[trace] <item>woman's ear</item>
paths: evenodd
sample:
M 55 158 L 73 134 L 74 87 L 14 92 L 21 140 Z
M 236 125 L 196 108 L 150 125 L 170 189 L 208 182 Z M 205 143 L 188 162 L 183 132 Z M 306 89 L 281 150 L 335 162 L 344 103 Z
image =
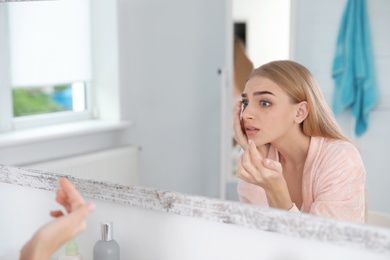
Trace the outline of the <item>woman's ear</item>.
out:
M 297 107 L 295 121 L 298 125 L 299 124 L 305 120 L 308 115 L 309 111 L 309 107 L 307 101 L 303 101 L 299 103 L 298 102 Z

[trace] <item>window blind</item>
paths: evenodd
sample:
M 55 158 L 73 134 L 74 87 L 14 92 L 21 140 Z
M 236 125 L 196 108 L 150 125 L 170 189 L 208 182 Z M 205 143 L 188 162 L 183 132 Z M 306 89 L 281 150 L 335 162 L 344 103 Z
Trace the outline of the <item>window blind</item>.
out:
M 12 88 L 23 87 L 33 87 L 69 83 L 77 81 L 88 81 L 91 76 L 91 54 L 90 17 L 89 0 L 58 0 L 54 1 L 38 1 L 8 4 L 10 64 L 11 84 Z

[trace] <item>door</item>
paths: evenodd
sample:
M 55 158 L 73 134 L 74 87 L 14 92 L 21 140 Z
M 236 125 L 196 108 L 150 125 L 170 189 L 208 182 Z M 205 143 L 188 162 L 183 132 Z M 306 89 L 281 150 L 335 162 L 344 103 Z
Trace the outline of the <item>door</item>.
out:
M 231 142 L 230 103 L 231 53 L 232 34 L 230 1 L 220 0 L 166 0 L 162 1 L 129 0 L 118 2 L 119 49 L 121 97 L 122 118 L 133 121 L 136 126 L 129 132 L 131 143 L 141 146 L 140 165 L 140 185 L 206 196 L 218 197 L 223 190 L 224 184 L 220 186 L 221 177 L 229 168 L 230 144 L 226 145 L 225 141 Z

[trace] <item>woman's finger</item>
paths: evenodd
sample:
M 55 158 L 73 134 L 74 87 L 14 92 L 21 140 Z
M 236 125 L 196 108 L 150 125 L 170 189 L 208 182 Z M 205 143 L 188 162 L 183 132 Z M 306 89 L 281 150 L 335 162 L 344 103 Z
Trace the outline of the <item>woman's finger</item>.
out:
M 94 204 L 89 202 L 77 208 L 76 210 L 64 217 L 64 221 L 66 218 L 66 221 L 69 226 L 69 230 L 71 233 L 70 237 L 66 238 L 68 240 L 73 237 L 74 237 L 86 229 L 86 218 L 95 210 L 95 206 Z
M 73 235 L 75 235 L 85 229 L 85 220 L 95 209 L 95 204 L 88 202 L 78 208 L 70 214 L 66 216 L 67 220 L 71 227 L 75 227 L 79 226 L 73 231 L 77 233 Z
M 253 163 L 257 170 L 262 171 L 263 167 L 263 163 L 262 165 L 264 159 L 258 150 L 253 140 L 249 140 L 249 147 L 248 152 L 249 150 L 250 159 Z
M 73 210 L 78 207 L 84 204 L 84 200 L 77 190 L 67 178 L 61 178 L 59 182 L 62 189 L 65 193 L 68 199 L 68 202 L 71 206 L 71 210 Z
M 250 181 L 251 183 L 255 184 L 260 181 L 261 181 L 262 178 L 261 173 L 255 166 L 251 158 L 249 150 L 246 150 L 241 157 L 242 157 L 242 166 L 244 170 L 248 173 L 249 177 L 247 177 Z
M 57 218 L 63 216 L 64 216 L 63 212 L 59 210 L 55 211 L 51 211 L 50 214 L 51 216 Z
M 237 143 L 244 149 L 246 149 L 247 148 L 248 140 L 244 132 L 243 133 L 241 118 L 240 119 L 241 109 L 241 102 L 237 102 L 235 112 L 233 123 L 234 135 L 234 137 Z
M 273 170 L 281 174 L 283 173 L 282 167 L 280 163 L 276 161 L 272 160 L 271 160 L 267 158 L 263 162 L 263 166 L 271 170 Z
M 69 199 L 67 195 L 64 190 L 61 187 L 57 190 L 56 195 L 56 201 L 64 207 L 68 213 L 70 213 L 72 208 L 71 207 L 71 203 L 70 205 Z
M 252 175 L 248 172 L 245 169 L 242 165 L 242 158 L 240 157 L 238 165 L 236 172 L 236 176 L 241 179 L 249 183 L 253 183 L 254 180 Z
M 245 169 L 243 166 L 243 159 L 244 151 L 239 157 L 237 161 L 237 165 L 236 172 L 237 177 L 238 177 L 244 180 L 249 180 L 250 176 L 250 175 Z

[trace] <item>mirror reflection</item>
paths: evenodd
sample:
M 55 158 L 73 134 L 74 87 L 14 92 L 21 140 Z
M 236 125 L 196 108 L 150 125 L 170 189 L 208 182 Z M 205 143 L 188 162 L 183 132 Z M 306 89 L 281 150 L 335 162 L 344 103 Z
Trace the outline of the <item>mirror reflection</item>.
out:
M 10 132 L 22 132 L 28 135 L 28 130 L 71 122 L 95 121 L 114 122 L 133 122 L 132 126 L 127 128 L 112 126 L 96 131 L 92 130 L 63 138 L 61 134 L 50 138 L 28 137 L 26 142 L 18 145 L 1 145 L 3 163 L 45 169 L 56 172 L 77 173 L 85 177 L 153 187 L 206 196 L 237 200 L 237 177 L 233 175 L 240 148 L 232 141 L 233 132 L 231 121 L 234 103 L 241 94 L 245 76 L 236 77 L 236 46 L 241 52 L 248 67 L 257 67 L 272 60 L 293 59 L 308 68 L 317 80 L 328 104 L 332 104 L 334 89 L 332 67 L 341 20 L 347 1 L 232 1 L 194 1 L 186 4 L 173 0 L 150 4 L 139 1 L 84 1 L 61 1 L 76 4 L 65 8 L 79 13 L 70 24 L 65 11 L 60 12 L 65 16 L 54 15 L 53 9 L 34 26 L 31 22 L 20 23 L 17 17 L 23 13 L 23 4 L 40 12 L 47 8 L 57 8 L 57 2 L 6 3 L 1 5 L 1 35 L 9 41 L 0 43 L 2 57 L 7 57 L 1 61 L 1 94 L 4 108 L 0 114 L 2 136 L 9 136 Z M 368 130 L 359 137 L 355 135 L 355 120 L 350 110 L 345 110 L 336 117 L 343 131 L 357 146 L 362 156 L 366 172 L 369 210 L 390 214 L 390 204 L 385 201 L 386 185 L 390 181 L 384 158 L 383 144 L 388 142 L 386 121 L 389 117 L 390 92 L 384 88 L 388 78 L 383 71 L 389 61 L 387 48 L 389 40 L 382 25 L 389 22 L 385 12 L 390 10 L 389 2 L 384 0 L 367 3 L 378 90 L 380 94 L 379 102 L 370 113 Z M 44 108 L 61 109 L 61 113 L 47 113 L 43 110 L 27 108 L 28 116 L 16 116 L 16 99 L 30 104 L 44 100 Z M 95 167 L 85 173 L 79 163 L 80 158 Z M 30 31 L 22 37 L 15 28 Z M 56 21 L 66 20 L 68 27 Z M 235 32 L 244 38 L 233 38 Z M 90 163 L 92 156 L 99 159 Z M 76 28 L 82 32 L 75 36 Z

